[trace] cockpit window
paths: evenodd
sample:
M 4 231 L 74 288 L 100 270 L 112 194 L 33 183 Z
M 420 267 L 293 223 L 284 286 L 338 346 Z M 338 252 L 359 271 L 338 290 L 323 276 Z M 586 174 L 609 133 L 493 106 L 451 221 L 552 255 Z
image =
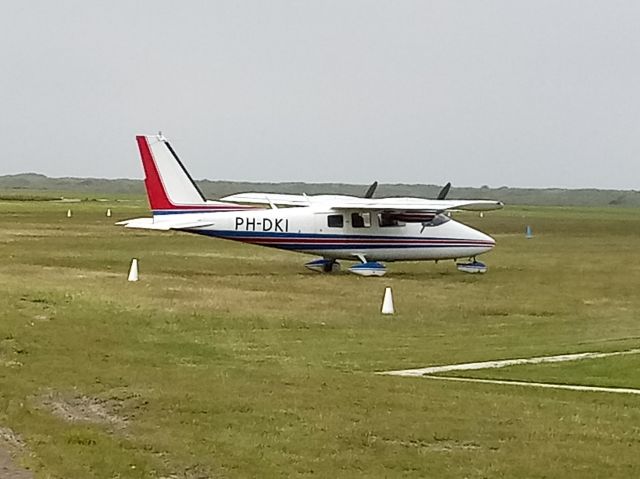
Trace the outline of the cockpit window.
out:
M 450 221 L 450 218 L 444 214 L 438 214 L 431 220 L 427 222 L 423 222 L 422 224 L 423 226 L 428 227 L 438 226 L 447 222 Z
M 351 223 L 353 228 L 362 228 L 371 226 L 371 215 L 368 211 L 364 213 L 352 213 L 351 218 Z
M 344 220 L 343 215 L 328 215 L 327 219 L 328 225 L 328 227 L 341 228 L 342 228 L 344 224 Z

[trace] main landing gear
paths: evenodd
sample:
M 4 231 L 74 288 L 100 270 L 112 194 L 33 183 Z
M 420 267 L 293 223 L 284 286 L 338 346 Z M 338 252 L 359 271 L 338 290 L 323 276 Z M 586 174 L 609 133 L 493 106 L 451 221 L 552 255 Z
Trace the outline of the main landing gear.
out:
M 340 264 L 335 260 L 323 258 L 311 261 L 305 264 L 305 267 L 313 271 L 327 273 L 332 273 L 340 271 Z
M 348 272 L 361 276 L 384 276 L 387 271 L 386 267 L 382 263 L 375 261 L 368 261 L 364 256 L 358 256 L 360 263 L 354 265 L 348 268 Z M 321 258 L 306 263 L 304 266 L 313 271 L 324 273 L 335 273 L 341 271 L 340 263 L 334 259 Z M 465 262 L 456 262 L 456 266 L 459 271 L 472 274 L 484 274 L 488 270 L 487 265 L 479 261 L 474 256 Z
M 348 268 L 349 272 L 362 276 L 383 276 L 387 271 L 385 266 L 381 263 L 374 261 L 367 261 L 366 258 L 358 256 L 360 263 Z M 309 269 L 317 272 L 332 273 L 340 271 L 340 264 L 335 260 L 323 258 L 306 263 L 305 266 Z

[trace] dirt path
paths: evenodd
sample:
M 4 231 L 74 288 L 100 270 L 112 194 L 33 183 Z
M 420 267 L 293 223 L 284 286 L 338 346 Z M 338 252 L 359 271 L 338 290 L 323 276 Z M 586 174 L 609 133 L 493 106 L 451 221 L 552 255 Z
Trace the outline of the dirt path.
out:
M 3 479 L 32 479 L 34 478 L 33 474 L 29 471 L 18 467 L 14 462 L 10 454 L 3 448 L 4 446 L 0 444 L 0 477 Z
M 24 443 L 13 433 L 13 431 L 7 428 L 0 427 L 0 479 L 33 479 L 34 476 L 32 472 L 18 466 L 14 460 L 11 454 L 24 447 Z

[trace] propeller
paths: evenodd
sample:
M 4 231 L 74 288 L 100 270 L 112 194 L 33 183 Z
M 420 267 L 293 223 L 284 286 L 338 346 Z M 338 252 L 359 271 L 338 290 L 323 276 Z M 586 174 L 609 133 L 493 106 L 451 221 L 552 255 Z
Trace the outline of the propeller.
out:
M 451 187 L 451 183 L 449 181 L 440 191 L 437 197 L 437 200 L 445 200 L 448 194 Z
M 438 220 L 440 216 L 441 215 L 446 211 L 444 210 L 437 210 L 439 211 L 435 211 L 433 218 L 428 221 L 423 221 L 422 223 L 422 227 L 420 231 L 420 234 L 422 234 L 424 230 L 427 226 L 434 226 L 442 223 L 443 222 Z
M 364 198 L 368 198 L 366 199 L 372 198 L 378 185 L 378 181 L 374 181 L 369 187 L 366 192 L 364 196 Z

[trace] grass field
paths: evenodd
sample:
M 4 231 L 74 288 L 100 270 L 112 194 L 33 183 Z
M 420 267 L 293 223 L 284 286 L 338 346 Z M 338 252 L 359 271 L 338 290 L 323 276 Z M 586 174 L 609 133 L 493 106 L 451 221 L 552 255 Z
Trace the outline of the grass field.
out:
M 387 278 L 316 274 L 302 268 L 307 256 L 182 234 L 124 230 L 112 224 L 119 219 L 147 215 L 145 200 L 112 201 L 66 203 L 0 201 L 0 428 L 9 428 L 23 440 L 17 460 L 42 478 L 387 477 L 479 478 L 490 477 L 638 477 L 640 473 L 640 397 L 381 376 L 374 372 L 432 365 L 592 351 L 617 351 L 640 347 L 640 210 L 623 208 L 508 208 L 481 218 L 471 215 L 459 217 L 493 235 L 499 244 L 484 259 L 491 269 L 485 276 L 459 274 L 451 262 L 390 264 Z M 468 376 L 640 388 L 639 356 L 625 356 L 575 363 L 518 366 L 499 370 L 468 372 Z M 393 286 L 397 315 L 383 318 L 379 313 L 384 286 Z M 132 257 L 139 258 L 141 282 L 128 284 L 125 277 Z M 523 237 L 526 224 L 533 226 L 534 239 Z M 114 218 L 105 218 L 106 207 L 113 208 Z M 64 217 L 70 206 L 74 217 Z

